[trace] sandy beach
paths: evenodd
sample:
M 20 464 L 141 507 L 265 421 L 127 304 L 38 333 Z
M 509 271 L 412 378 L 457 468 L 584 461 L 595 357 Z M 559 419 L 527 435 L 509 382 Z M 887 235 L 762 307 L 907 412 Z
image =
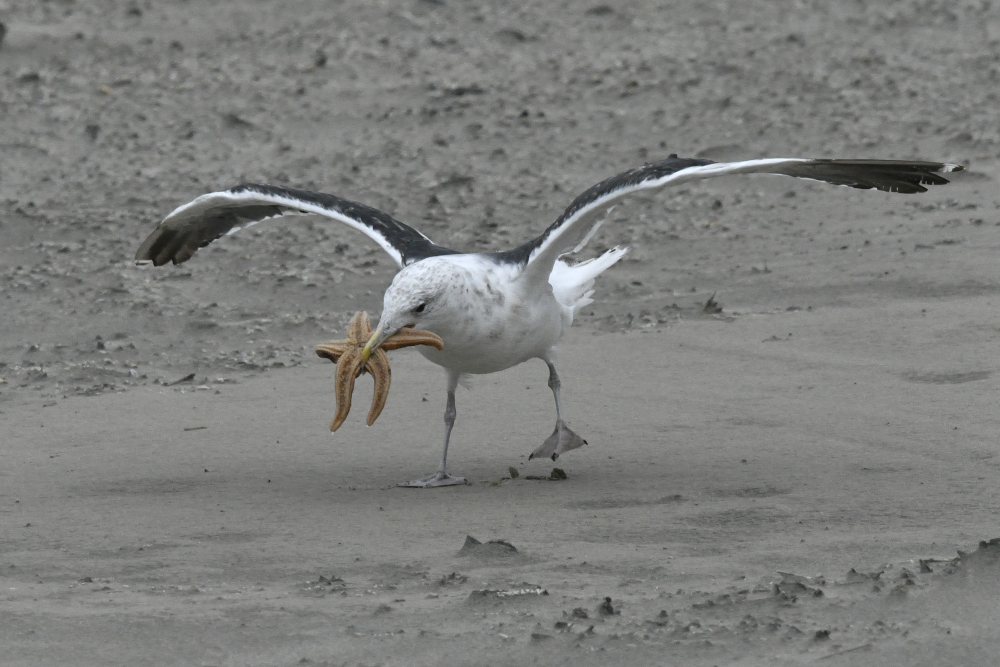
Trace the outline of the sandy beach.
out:
M 95 665 L 909 665 L 991 664 L 1000 645 L 995 613 L 1000 563 L 1000 479 L 997 403 L 1000 327 L 1000 124 L 996 120 L 1000 10 L 985 3 L 488 3 L 422 0 L 402 2 L 17 2 L 0 0 L 0 143 L 0 665 Z M 412 350 L 392 351 L 393 383 L 386 410 L 371 428 L 364 423 L 372 381 L 360 378 L 352 414 L 333 434 L 333 365 L 312 353 L 316 343 L 340 337 L 355 310 L 377 315 L 395 265 L 362 234 L 316 217 L 270 222 L 220 240 L 181 266 L 135 267 L 135 248 L 168 212 L 198 195 L 248 181 L 319 190 L 379 207 L 443 245 L 466 251 L 510 248 L 540 233 L 579 192 L 606 177 L 671 153 L 717 160 L 778 156 L 926 159 L 963 163 L 952 183 L 915 196 L 863 191 L 780 177 L 732 177 L 637 196 L 618 206 L 580 259 L 622 243 L 633 250 L 607 273 L 563 344 L 560 358 L 565 418 L 590 444 L 553 461 L 527 458 L 552 430 L 554 411 L 544 363 L 531 362 L 461 387 L 448 467 L 471 484 L 429 491 L 394 486 L 433 471 L 441 452 L 444 373 Z

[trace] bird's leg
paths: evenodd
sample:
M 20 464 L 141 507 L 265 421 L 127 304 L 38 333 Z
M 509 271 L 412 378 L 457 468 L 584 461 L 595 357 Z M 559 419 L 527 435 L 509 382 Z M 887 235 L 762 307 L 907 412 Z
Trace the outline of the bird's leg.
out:
M 446 462 L 451 433 L 457 416 L 455 391 L 458 383 L 459 374 L 449 371 L 448 378 L 447 404 L 444 416 L 445 430 L 444 446 L 441 461 L 435 474 L 419 480 L 415 480 L 398 484 L 398 486 L 420 488 L 464 484 L 468 481 L 463 477 L 454 477 L 446 472 Z
M 555 402 L 557 417 L 556 427 L 552 434 L 529 456 L 529 460 L 536 458 L 551 458 L 554 462 L 563 453 L 580 447 L 589 443 L 569 428 L 561 418 L 560 394 L 561 382 L 553 363 L 546 361 L 549 371 L 548 387 L 552 390 Z
M 553 393 L 557 414 L 557 422 L 562 422 L 561 415 L 560 397 L 561 381 L 552 362 L 547 362 L 549 374 L 548 386 Z

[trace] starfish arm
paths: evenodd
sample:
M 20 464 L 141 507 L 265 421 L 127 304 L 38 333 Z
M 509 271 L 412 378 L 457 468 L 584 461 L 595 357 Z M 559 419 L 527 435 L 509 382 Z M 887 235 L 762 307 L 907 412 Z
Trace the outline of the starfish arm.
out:
M 374 382 L 374 389 L 372 405 L 367 418 L 367 425 L 370 426 L 374 423 L 385 407 L 391 383 L 391 372 L 388 357 L 382 349 L 376 349 L 364 367 L 372 375 Z
M 341 340 L 335 341 L 328 341 L 316 346 L 315 351 L 319 357 L 326 358 L 335 363 L 352 347 L 357 347 L 351 341 Z
M 384 341 L 380 347 L 386 350 L 393 350 L 405 347 L 420 345 L 429 345 L 441 350 L 444 346 L 443 340 L 438 336 L 432 332 L 405 327 L 396 332 L 395 334 Z
M 334 419 L 331 425 L 331 431 L 336 431 L 346 419 L 350 410 L 355 380 L 361 370 L 362 362 L 360 351 L 355 348 L 342 356 L 337 364 L 335 379 L 335 390 L 337 407 Z
M 363 345 L 371 335 L 370 321 L 367 312 L 359 312 L 355 313 L 348 325 L 348 340 L 359 342 Z

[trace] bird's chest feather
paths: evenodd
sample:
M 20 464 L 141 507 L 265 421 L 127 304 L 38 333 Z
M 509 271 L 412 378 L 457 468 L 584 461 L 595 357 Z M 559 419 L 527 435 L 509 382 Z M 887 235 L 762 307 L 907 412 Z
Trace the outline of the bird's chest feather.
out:
M 442 304 L 447 316 L 427 328 L 442 337 L 445 349 L 421 348 L 421 352 L 426 358 L 440 365 L 467 373 L 488 373 L 506 369 L 529 359 L 545 355 L 558 341 L 565 327 L 563 310 L 549 290 L 528 295 L 520 294 L 511 283 L 504 281 L 502 276 L 486 276 L 484 280 L 465 283 Z

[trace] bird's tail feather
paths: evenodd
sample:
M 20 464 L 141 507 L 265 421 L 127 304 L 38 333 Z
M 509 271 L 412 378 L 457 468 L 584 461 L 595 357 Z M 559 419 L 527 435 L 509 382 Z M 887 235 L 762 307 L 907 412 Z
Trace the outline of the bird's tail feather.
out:
M 558 302 L 573 310 L 574 315 L 583 307 L 593 302 L 591 298 L 595 278 L 616 263 L 627 254 L 628 248 L 616 247 L 599 256 L 573 265 L 567 264 L 564 260 L 560 259 L 556 261 L 549 276 L 549 282 L 552 286 L 554 295 Z

